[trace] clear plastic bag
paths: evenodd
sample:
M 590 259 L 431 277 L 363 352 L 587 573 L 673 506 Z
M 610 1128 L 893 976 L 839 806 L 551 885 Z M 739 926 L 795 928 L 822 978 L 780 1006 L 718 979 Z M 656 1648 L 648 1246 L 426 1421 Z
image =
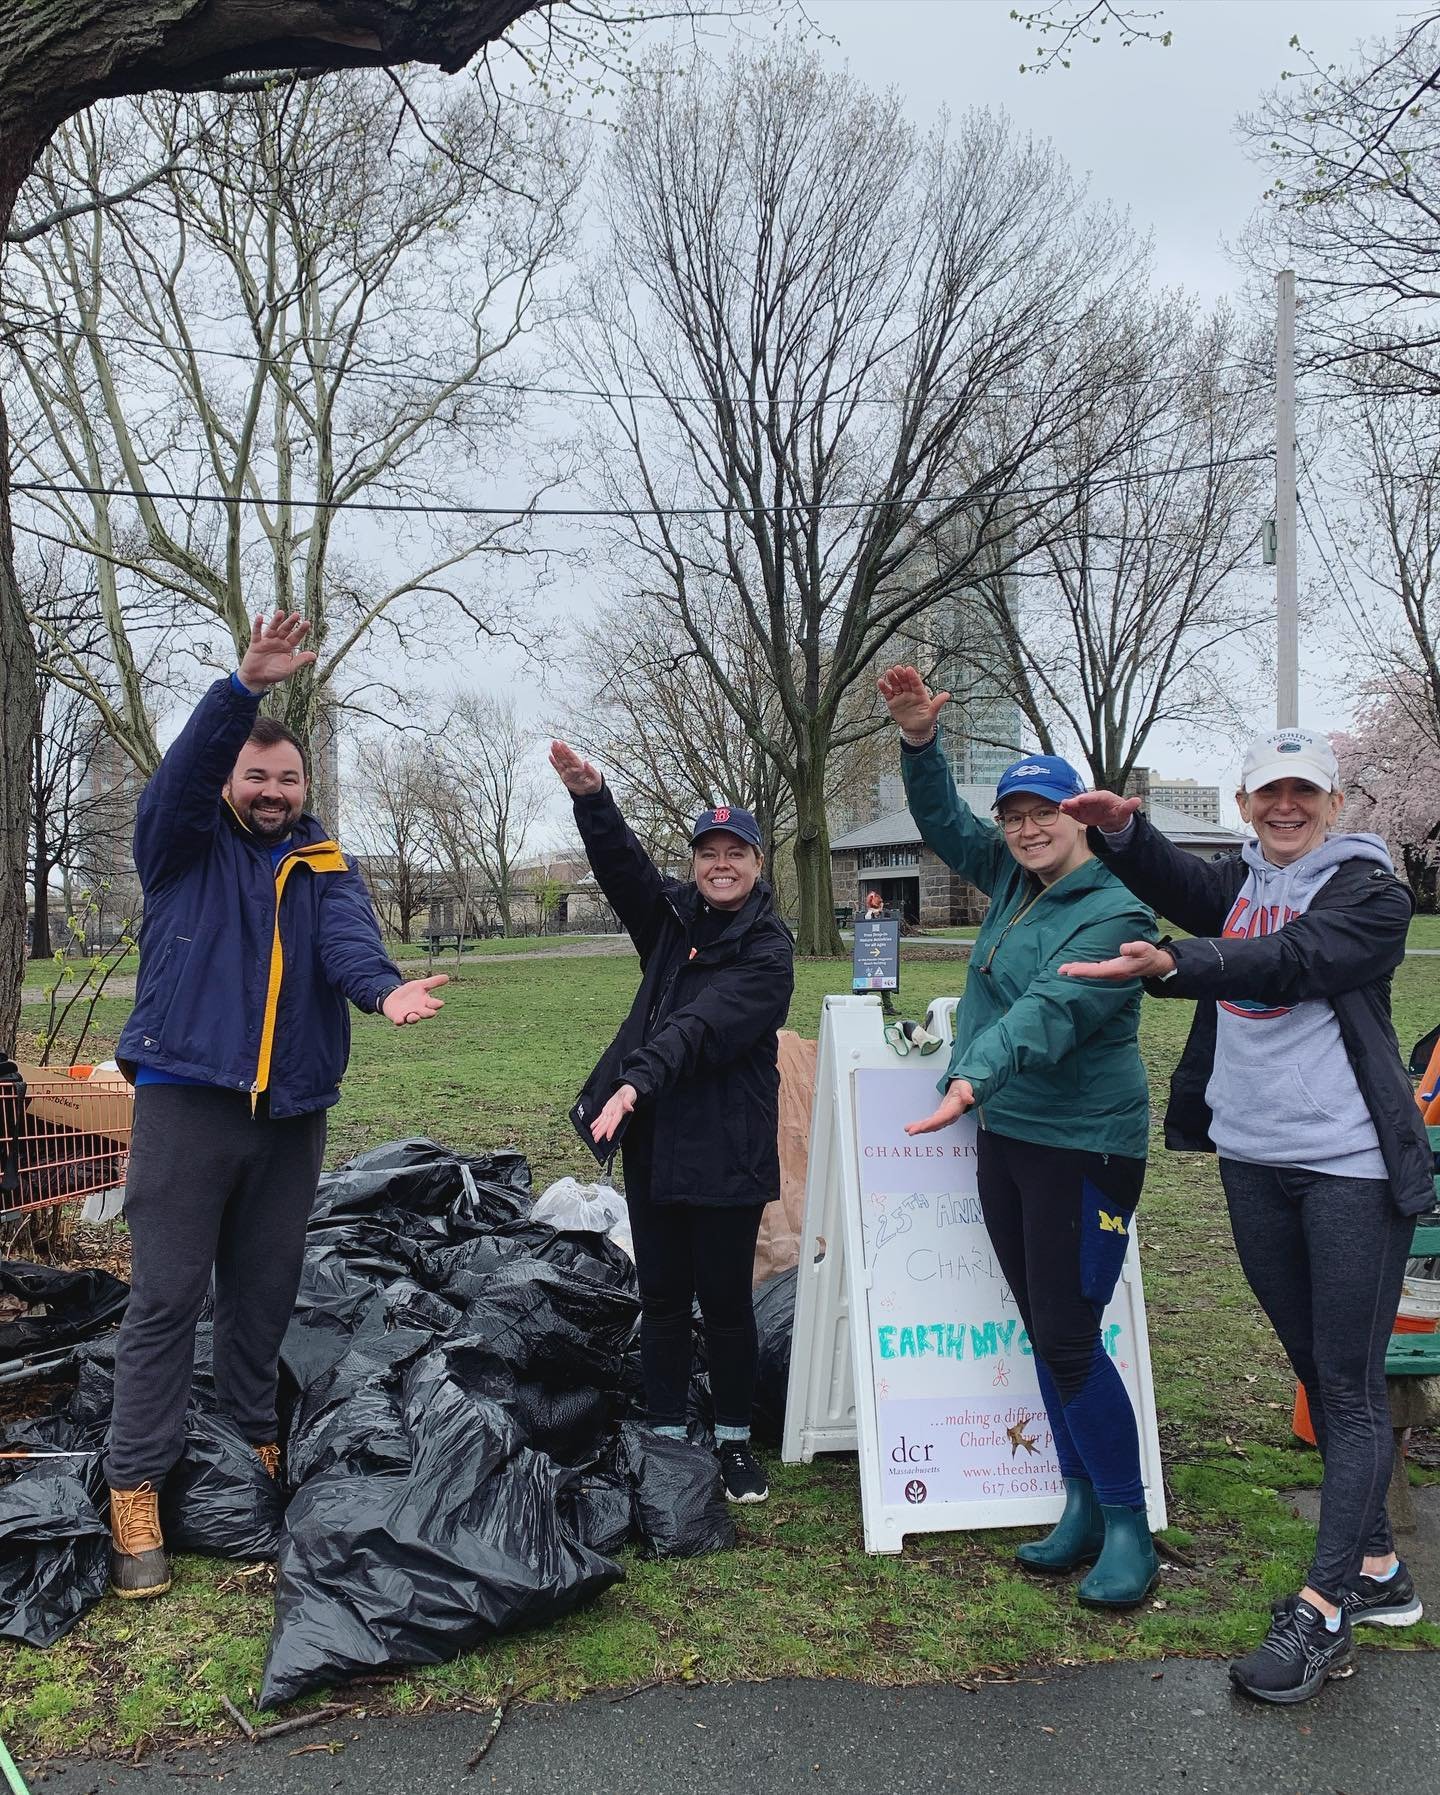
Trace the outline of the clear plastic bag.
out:
M 530 1218 L 560 1231 L 585 1231 L 605 1234 L 619 1245 L 633 1261 L 634 1252 L 625 1198 L 608 1184 L 584 1184 L 568 1176 L 551 1184 L 534 1204 Z

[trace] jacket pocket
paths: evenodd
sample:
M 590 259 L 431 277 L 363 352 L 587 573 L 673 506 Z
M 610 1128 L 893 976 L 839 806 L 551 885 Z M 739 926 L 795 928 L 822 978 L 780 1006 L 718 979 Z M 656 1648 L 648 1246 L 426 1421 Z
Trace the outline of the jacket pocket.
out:
M 1323 1106 L 1310 1090 L 1298 1069 L 1291 1068 L 1290 1077 L 1291 1086 L 1301 1107 L 1311 1119 L 1331 1124 L 1335 1118 L 1333 1109 Z

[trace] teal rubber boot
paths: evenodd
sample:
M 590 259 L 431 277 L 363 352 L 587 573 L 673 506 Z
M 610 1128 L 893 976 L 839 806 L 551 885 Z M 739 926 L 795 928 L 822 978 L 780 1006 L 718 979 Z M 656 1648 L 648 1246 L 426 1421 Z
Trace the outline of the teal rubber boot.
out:
M 1066 1496 L 1065 1508 L 1055 1528 L 1045 1538 L 1020 1544 L 1015 1551 L 1016 1560 L 1025 1568 L 1049 1574 L 1060 1574 L 1099 1558 L 1105 1542 L 1105 1526 L 1101 1508 L 1096 1499 L 1092 1483 L 1087 1479 L 1066 1477 L 1064 1481 Z
M 1140 1605 L 1153 1587 L 1159 1575 L 1159 1561 L 1144 1511 L 1124 1506 L 1101 1505 L 1104 1527 L 1103 1549 L 1097 1562 L 1080 1584 L 1077 1592 L 1079 1601 L 1089 1607 L 1123 1609 Z

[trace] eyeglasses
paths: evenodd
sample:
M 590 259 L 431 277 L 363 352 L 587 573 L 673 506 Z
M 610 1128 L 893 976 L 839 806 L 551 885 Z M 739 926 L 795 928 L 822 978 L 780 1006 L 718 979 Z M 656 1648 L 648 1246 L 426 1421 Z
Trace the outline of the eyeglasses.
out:
M 1053 825 L 1061 815 L 1059 807 L 1054 805 L 1038 805 L 1026 811 L 1001 813 L 998 818 L 1001 827 L 1006 834 L 1018 833 L 1027 821 L 1043 828 Z

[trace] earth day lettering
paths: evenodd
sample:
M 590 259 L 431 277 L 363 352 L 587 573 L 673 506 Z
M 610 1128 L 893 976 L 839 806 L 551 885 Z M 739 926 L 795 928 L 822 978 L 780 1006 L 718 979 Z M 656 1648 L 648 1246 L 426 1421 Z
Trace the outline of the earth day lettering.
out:
M 886 1324 L 875 1328 L 879 1359 L 888 1360 L 934 1356 L 959 1361 L 968 1355 L 973 1359 L 997 1357 L 1016 1349 L 1024 1356 L 1033 1356 L 1028 1332 L 1015 1318 L 972 1323 Z M 1101 1331 L 1106 1353 L 1114 1358 L 1122 1325 L 1114 1322 Z

